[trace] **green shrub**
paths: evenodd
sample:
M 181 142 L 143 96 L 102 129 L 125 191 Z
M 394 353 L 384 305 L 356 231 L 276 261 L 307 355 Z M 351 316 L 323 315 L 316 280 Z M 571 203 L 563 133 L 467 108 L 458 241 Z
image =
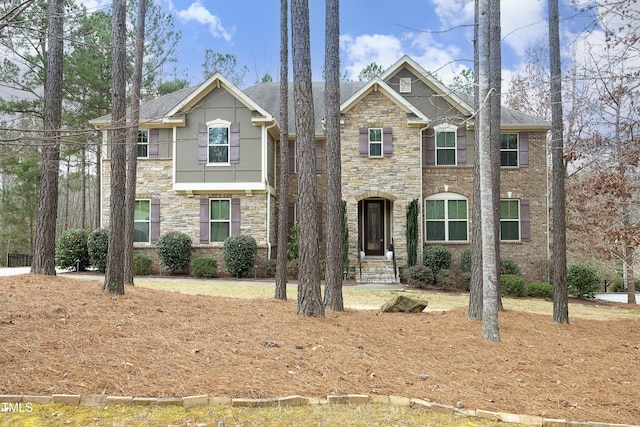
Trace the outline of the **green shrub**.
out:
M 465 272 L 470 272 L 471 270 L 472 255 L 470 249 L 465 249 L 467 250 L 462 251 L 460 257 L 460 266 L 462 271 Z
M 287 272 L 288 278 L 294 279 L 298 279 L 299 267 L 299 263 L 297 259 L 293 259 L 288 261 L 287 268 Z
M 239 234 L 231 236 L 225 239 L 223 247 L 224 251 L 224 260 L 227 271 L 235 277 L 248 277 L 252 274 L 255 262 L 257 251 L 257 245 L 255 240 L 252 236 Z
M 505 275 L 500 275 L 500 285 L 501 295 L 506 296 L 518 297 L 522 297 L 526 296 L 526 289 L 524 280 L 521 276 L 510 274 Z
M 153 261 L 151 257 L 145 254 L 141 253 L 135 253 L 133 256 L 133 273 L 135 276 L 146 275 L 150 275 L 153 270 Z
M 109 233 L 108 229 L 101 228 L 92 231 L 88 236 L 87 245 L 88 253 L 91 265 L 97 269 L 100 273 L 104 273 L 106 270 L 108 249 Z
M 466 272 L 459 268 L 450 268 L 452 269 L 440 270 L 436 276 L 434 281 L 436 285 L 440 287 L 444 290 L 455 290 L 468 291 L 470 290 L 471 274 L 470 272 Z
M 407 284 L 412 287 L 419 288 L 425 288 L 430 285 L 433 285 L 434 281 L 434 276 L 432 270 L 428 267 L 424 265 L 416 265 L 405 268 L 403 274 L 406 276 Z
M 76 269 L 78 266 L 77 262 L 79 261 L 79 267 L 80 271 L 84 271 L 90 264 L 90 260 L 88 252 L 87 243 L 89 231 L 85 229 L 68 229 L 62 233 L 56 242 L 55 263 L 57 267 L 67 269 Z
M 268 260 L 259 260 L 256 262 L 257 268 L 256 276 L 262 278 L 268 278 L 275 277 L 276 273 L 277 261 L 272 259 Z
M 517 263 L 509 259 L 500 259 L 500 275 L 512 275 L 521 276 L 522 274 L 520 268 Z
M 621 278 L 616 278 L 608 287 L 608 292 L 626 292 L 626 289 L 624 287 L 623 279 Z M 634 288 L 636 292 L 640 292 L 640 281 L 636 280 L 635 282 L 634 280 Z
M 553 299 L 554 291 L 553 287 L 551 284 L 544 282 L 531 282 L 527 287 L 527 295 L 532 297 L 537 298 Z
M 160 263 L 163 268 L 171 273 L 175 273 L 182 269 L 189 261 L 191 254 L 191 248 L 192 242 L 189 236 L 180 232 L 171 232 L 161 235 L 158 241 L 156 248 Z
M 448 249 L 443 246 L 439 245 L 431 245 L 426 247 L 424 252 L 423 259 L 423 264 L 431 269 L 435 276 L 440 270 L 447 269 L 451 268 L 452 261 L 452 257 L 451 253 Z
M 291 227 L 288 238 L 287 247 L 287 256 L 289 260 L 298 259 L 298 225 L 296 222 L 293 227 Z
M 190 264 L 190 276 L 198 278 L 210 278 L 217 277 L 217 261 L 212 257 L 204 256 L 193 259 Z
M 568 266 L 567 271 L 567 285 L 569 294 L 573 295 L 581 299 L 585 299 L 594 298 L 596 293 L 600 287 L 601 279 L 595 268 L 585 264 L 573 264 Z

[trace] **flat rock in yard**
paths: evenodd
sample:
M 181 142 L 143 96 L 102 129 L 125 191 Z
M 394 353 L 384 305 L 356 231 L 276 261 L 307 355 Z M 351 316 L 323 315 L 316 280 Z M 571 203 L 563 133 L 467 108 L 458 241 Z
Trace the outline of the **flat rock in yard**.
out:
M 384 304 L 381 309 L 384 312 L 389 312 L 393 313 L 397 312 L 410 313 L 420 313 L 427 307 L 428 303 L 427 301 L 412 298 L 401 295 L 396 295 Z

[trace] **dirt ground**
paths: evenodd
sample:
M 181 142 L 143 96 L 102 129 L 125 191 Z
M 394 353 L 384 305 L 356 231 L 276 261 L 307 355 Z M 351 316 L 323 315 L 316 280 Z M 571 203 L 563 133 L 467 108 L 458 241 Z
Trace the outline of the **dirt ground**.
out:
M 386 314 L 373 310 L 330 313 L 323 319 L 297 317 L 295 301 L 249 300 L 172 293 L 137 287 L 127 287 L 125 296 L 116 297 L 102 292 L 99 281 L 25 275 L 0 278 L 0 394 L 99 394 L 147 397 L 168 397 L 204 394 L 245 398 L 274 397 L 298 394 L 313 397 L 351 393 L 394 395 L 419 398 L 450 405 L 460 402 L 467 408 L 512 412 L 578 421 L 640 424 L 640 319 L 598 321 L 573 318 L 570 325 L 555 325 L 549 316 L 513 311 L 500 312 L 501 343 L 488 342 L 481 339 L 481 322 L 466 320 L 466 309 L 414 314 Z

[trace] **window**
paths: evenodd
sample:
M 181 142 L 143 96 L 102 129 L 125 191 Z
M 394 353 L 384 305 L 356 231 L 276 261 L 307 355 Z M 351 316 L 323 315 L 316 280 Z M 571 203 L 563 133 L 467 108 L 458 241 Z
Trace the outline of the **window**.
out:
M 518 167 L 518 135 L 514 133 L 515 134 L 501 134 L 500 145 L 500 162 L 501 166 L 510 167 Z
M 149 138 L 149 130 L 139 130 L 137 138 L 137 158 L 148 158 Z
M 150 243 L 150 200 L 135 200 L 134 227 L 134 242 L 139 242 Z
M 383 142 L 383 132 L 382 128 L 369 128 L 369 157 L 382 157 L 383 153 L 382 154 Z
M 468 225 L 467 202 L 466 198 L 456 194 L 443 193 L 428 197 L 425 202 L 426 232 L 426 241 L 468 241 Z
M 208 126 L 208 163 L 220 163 L 229 164 L 229 124 L 223 124 L 215 123 Z
M 436 132 L 436 142 L 435 146 L 436 154 L 436 165 L 456 165 L 457 163 L 456 155 L 457 151 L 456 142 L 456 137 L 457 129 L 455 126 L 447 125 L 439 125 L 434 128 Z
M 519 200 L 501 200 L 500 205 L 500 241 L 520 241 L 520 217 Z
M 223 242 L 230 235 L 231 221 L 231 203 L 230 199 L 212 199 L 210 202 L 210 242 Z

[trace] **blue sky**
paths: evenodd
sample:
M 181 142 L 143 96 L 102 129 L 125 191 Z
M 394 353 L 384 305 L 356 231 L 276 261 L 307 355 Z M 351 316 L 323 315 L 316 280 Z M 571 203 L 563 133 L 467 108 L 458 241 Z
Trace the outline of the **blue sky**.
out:
M 427 70 L 434 72 L 446 83 L 463 68 L 472 68 L 473 0 L 342 0 L 341 5 L 341 67 L 354 81 L 361 69 L 372 62 L 388 67 L 403 55 L 408 54 Z M 279 0 L 155 0 L 165 11 L 173 16 L 177 27 L 183 34 L 177 55 L 179 75 L 186 75 L 194 85 L 202 80 L 202 64 L 205 50 L 210 49 L 223 54 L 234 54 L 242 65 L 247 65 L 249 72 L 245 79 L 245 86 L 251 86 L 267 72 L 277 80 L 279 73 Z M 503 74 L 505 79 L 518 70 L 527 49 L 546 42 L 547 30 L 547 2 L 542 0 L 502 0 Z M 319 81 L 324 60 L 324 0 L 309 0 L 310 12 L 313 80 Z M 83 0 L 89 8 L 110 7 L 110 0 Z M 568 41 L 571 37 L 568 27 L 575 24 L 574 20 L 563 21 L 564 39 Z M 575 13 L 564 3 L 561 16 L 568 17 Z

